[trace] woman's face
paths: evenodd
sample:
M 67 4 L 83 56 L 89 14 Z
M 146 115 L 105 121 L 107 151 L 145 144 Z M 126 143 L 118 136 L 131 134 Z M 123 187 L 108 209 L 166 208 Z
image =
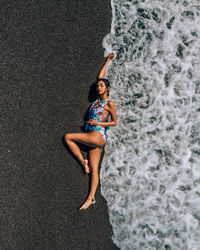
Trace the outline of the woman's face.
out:
M 97 84 L 96 90 L 97 88 L 97 93 L 100 95 L 102 95 L 108 91 L 108 90 L 105 83 L 103 81 L 99 81 Z

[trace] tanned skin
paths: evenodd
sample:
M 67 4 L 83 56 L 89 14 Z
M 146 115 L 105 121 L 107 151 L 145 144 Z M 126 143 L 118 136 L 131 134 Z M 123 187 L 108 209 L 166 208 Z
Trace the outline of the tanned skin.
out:
M 82 210 L 86 209 L 91 205 L 95 203 L 95 194 L 99 183 L 99 179 L 98 170 L 100 160 L 105 144 L 103 137 L 99 131 L 93 130 L 95 131 L 84 133 L 73 133 L 65 135 L 65 140 L 72 153 L 73 153 L 84 167 L 86 173 L 91 173 L 91 185 L 89 194 L 86 200 L 83 204 L 78 210 Z M 101 122 L 97 122 L 93 120 L 86 122 L 93 126 L 116 126 L 117 124 L 116 106 L 113 102 L 109 100 L 104 108 L 103 115 Z M 106 99 L 108 99 L 108 93 L 110 89 L 106 87 L 105 81 L 99 81 L 96 88 L 99 98 L 99 100 L 96 105 Z M 99 74 L 98 79 L 105 78 L 107 68 L 109 61 L 113 59 L 117 52 L 113 53 L 110 53 L 108 57 Z M 91 148 L 88 153 L 88 159 L 84 159 L 79 147 L 76 143 L 80 143 L 88 146 Z M 106 121 L 107 118 L 106 115 L 110 115 L 112 121 Z

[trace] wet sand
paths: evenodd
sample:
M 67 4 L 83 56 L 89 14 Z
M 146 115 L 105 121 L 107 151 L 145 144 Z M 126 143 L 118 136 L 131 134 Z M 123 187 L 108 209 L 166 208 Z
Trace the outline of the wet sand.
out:
M 88 99 L 89 87 L 95 80 L 104 62 L 102 43 L 103 37 L 109 32 L 111 19 L 109 1 L 103 0 L 76 1 L 72 0 L 64 1 L 42 1 L 20 0 L 18 1 L 6 1 L 1 4 L 1 52 L 0 65 L 1 93 L 0 99 L 3 116 L 1 124 L 1 202 L 2 206 L 0 211 L 2 227 L 1 236 L 1 249 L 48 249 L 57 250 L 68 249 L 72 250 L 81 249 L 92 250 L 117 249 L 111 240 L 112 230 L 108 217 L 107 205 L 98 188 L 96 197 L 97 203 L 86 211 L 78 212 L 78 208 L 84 201 L 88 193 L 88 177 L 83 171 L 75 159 L 73 159 L 63 144 L 63 135 L 68 132 L 78 132 L 83 124 L 84 113 L 89 105 Z

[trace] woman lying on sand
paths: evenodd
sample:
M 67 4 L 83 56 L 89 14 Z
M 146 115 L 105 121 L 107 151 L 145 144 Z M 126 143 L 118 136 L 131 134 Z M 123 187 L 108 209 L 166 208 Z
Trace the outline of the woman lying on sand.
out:
M 117 54 L 115 53 L 110 53 L 104 65 L 101 70 L 97 80 L 96 87 L 97 93 L 99 98 L 90 106 L 89 115 L 89 121 L 86 122 L 85 129 L 86 133 L 73 133 L 65 135 L 65 140 L 72 152 L 78 159 L 84 167 L 86 173 L 91 173 L 91 183 L 90 192 L 84 204 L 78 209 L 81 210 L 87 209 L 91 205 L 95 203 L 95 195 L 97 187 L 99 182 L 98 169 L 101 155 L 106 144 L 107 137 L 106 134 L 106 127 L 111 126 L 116 126 L 117 123 L 116 108 L 115 104 L 109 99 L 110 84 L 108 80 L 104 78 L 109 61 Z M 83 158 L 83 156 L 77 143 L 81 143 L 90 147 L 88 154 L 88 160 Z M 106 121 L 110 115 L 112 121 Z

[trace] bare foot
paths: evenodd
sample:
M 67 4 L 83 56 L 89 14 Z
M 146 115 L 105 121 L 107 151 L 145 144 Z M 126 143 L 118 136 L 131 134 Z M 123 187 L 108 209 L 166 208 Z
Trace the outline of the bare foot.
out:
M 84 203 L 79 209 L 79 211 L 87 209 L 89 206 L 96 203 L 96 200 L 93 198 L 88 198 Z
M 90 169 L 88 165 L 88 161 L 89 160 L 85 159 L 84 160 L 82 163 L 84 167 L 85 171 L 85 173 L 89 174 L 90 173 Z

